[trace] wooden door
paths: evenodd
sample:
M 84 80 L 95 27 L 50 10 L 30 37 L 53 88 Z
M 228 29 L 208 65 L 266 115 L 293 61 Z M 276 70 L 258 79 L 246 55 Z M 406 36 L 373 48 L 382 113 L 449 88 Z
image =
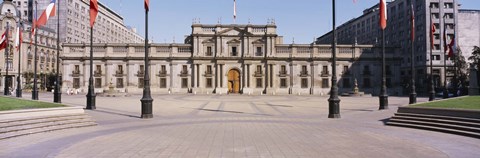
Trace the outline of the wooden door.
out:
M 228 72 L 228 83 L 229 93 L 239 93 L 240 89 L 240 74 L 238 70 L 233 69 Z

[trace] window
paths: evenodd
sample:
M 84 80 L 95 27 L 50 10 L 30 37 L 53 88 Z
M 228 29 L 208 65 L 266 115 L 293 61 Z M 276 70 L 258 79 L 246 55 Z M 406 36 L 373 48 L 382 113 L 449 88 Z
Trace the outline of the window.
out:
M 116 88 L 123 88 L 124 87 L 123 84 L 123 78 L 117 78 L 116 83 Z
M 257 78 L 256 81 L 256 87 L 258 88 L 262 88 L 262 78 Z
M 167 82 L 166 78 L 160 78 L 160 88 L 166 88 Z
M 161 65 L 161 72 L 162 72 L 166 73 L 166 65 Z
M 206 75 L 207 74 L 212 74 L 212 66 L 211 65 L 207 65 Z
M 232 47 L 232 56 L 237 56 L 238 52 L 237 54 L 237 47 Z
M 286 72 L 286 66 L 285 65 L 281 65 L 281 72 L 287 73 Z
M 119 74 L 123 74 L 123 65 L 118 65 L 117 68 L 117 73 Z
M 145 66 L 144 65 L 140 65 L 139 67 L 139 71 L 142 72 L 146 71 L 145 70 Z
M 348 66 L 344 66 L 343 69 L 343 73 L 345 74 L 349 74 L 349 70 Z
M 96 72 L 94 73 L 101 73 L 101 65 L 96 65 Z
M 322 88 L 329 88 L 329 79 L 324 78 L 323 80 L 322 78 Z
M 74 73 L 80 73 L 80 70 L 79 65 L 75 65 L 74 71 L 76 72 Z
M 308 79 L 306 78 L 302 78 L 301 81 L 301 88 L 308 88 Z
M 363 87 L 366 88 L 370 88 L 371 87 L 370 78 L 364 78 L 363 81 Z
M 308 73 L 307 68 L 307 67 L 308 66 L 304 65 L 302 67 L 301 73 L 303 74 L 307 74 Z
M 182 68 L 182 72 L 186 73 L 188 70 L 187 69 L 187 65 L 183 65 Z
M 182 78 L 181 81 L 181 88 L 188 88 L 188 78 Z
M 262 47 L 256 47 L 256 54 L 255 52 L 256 56 L 263 56 Z
M 257 65 L 257 69 L 256 72 L 261 73 L 262 71 L 262 66 L 261 65 Z
M 280 88 L 287 88 L 287 79 L 285 78 L 281 78 L 280 81 Z
M 73 81 L 73 88 L 80 88 L 80 78 L 74 78 Z
M 144 78 L 138 78 L 138 88 L 144 88 Z
M 344 78 L 342 79 L 343 85 L 342 83 L 343 87 L 344 88 L 351 88 L 350 79 L 348 78 Z
M 212 88 L 212 78 L 207 78 L 206 81 L 206 88 Z
M 94 81 L 95 85 L 95 88 L 102 88 L 102 79 L 100 78 L 95 78 L 95 83 Z
M 212 56 L 213 52 L 212 54 L 212 48 L 213 47 L 209 46 L 207 48 L 206 56 Z
M 322 69 L 322 74 L 329 74 L 328 71 L 328 66 L 323 66 Z

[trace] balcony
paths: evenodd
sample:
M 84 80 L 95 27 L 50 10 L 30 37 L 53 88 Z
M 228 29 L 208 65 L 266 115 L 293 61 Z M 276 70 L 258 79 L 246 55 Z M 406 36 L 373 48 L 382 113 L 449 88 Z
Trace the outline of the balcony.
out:
M 115 72 L 115 76 L 118 77 L 123 77 L 124 75 L 124 74 L 123 70 L 118 70 Z
M 238 52 L 231 52 L 231 56 L 235 56 L 233 57 L 238 56 Z
M 145 71 L 144 70 L 140 70 L 138 71 L 137 72 L 137 77 L 144 77 L 145 73 Z
M 329 73 L 329 71 L 321 71 L 321 77 L 326 77 L 330 76 Z
M 299 76 L 301 77 L 305 77 L 309 76 L 308 71 L 301 71 Z
M 72 77 L 79 77 L 80 75 L 80 71 L 79 70 L 75 70 L 73 71 L 72 72 Z
M 257 52 L 256 51 L 255 56 L 263 56 L 263 52 Z
M 288 76 L 287 71 L 279 71 L 279 75 L 280 77 L 284 77 Z
M 181 71 L 179 76 L 184 77 L 185 77 L 189 76 L 188 71 L 189 70 L 183 70 Z
M 208 77 L 212 77 L 213 75 L 212 71 L 205 71 L 205 75 L 203 76 Z
M 263 75 L 262 71 L 255 71 L 254 73 L 254 77 L 262 77 Z
M 165 70 L 160 70 L 157 76 L 162 77 L 166 77 L 167 75 L 167 71 Z
M 212 56 L 213 54 L 213 52 L 206 52 L 205 55 L 208 56 Z
M 368 76 L 372 75 L 371 71 L 369 70 L 364 70 L 363 73 L 364 76 Z
M 102 75 L 102 71 L 101 70 L 97 70 L 95 71 L 94 72 L 94 77 L 101 77 Z

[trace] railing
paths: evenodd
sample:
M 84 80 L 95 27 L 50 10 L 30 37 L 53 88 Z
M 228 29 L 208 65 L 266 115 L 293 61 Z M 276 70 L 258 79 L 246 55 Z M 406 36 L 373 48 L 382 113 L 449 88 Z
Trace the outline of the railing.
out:
M 263 56 L 263 52 L 257 52 L 256 51 L 255 56 Z
M 77 77 L 80 76 L 80 71 L 78 70 L 74 70 L 73 72 L 72 70 L 72 75 L 73 77 Z
M 265 32 L 268 30 L 265 28 L 252 28 L 252 32 Z
M 156 47 L 156 52 L 159 53 L 171 53 L 171 48 L 170 47 L 166 47 L 162 46 L 163 47 Z
M 191 51 L 191 47 L 179 47 L 178 50 L 179 53 L 191 53 L 192 49 Z
M 262 77 L 263 75 L 262 71 L 255 71 L 254 74 L 255 77 Z
M 128 49 L 127 47 L 123 47 L 119 46 L 121 47 L 113 47 L 113 52 L 116 53 L 125 53 L 129 50 Z
M 311 53 L 312 51 L 312 49 L 311 48 L 299 47 L 301 48 L 297 48 L 297 52 L 300 53 Z
M 284 77 L 288 75 L 287 72 L 288 71 L 279 71 L 279 75 L 280 77 Z
M 165 70 L 160 70 L 158 74 L 159 77 L 163 77 L 167 76 L 167 71 Z
M 291 48 L 287 47 L 277 47 L 276 50 L 277 53 L 287 53 L 285 54 L 291 53 Z
M 125 72 L 117 70 L 115 73 L 115 76 L 117 77 L 121 77 L 125 74 L 123 73 Z
M 321 75 L 322 77 L 326 77 L 329 76 L 329 71 L 321 71 Z
M 183 70 L 180 72 L 180 76 L 184 77 L 189 75 L 188 72 L 188 70 Z
M 143 77 L 145 73 L 145 71 L 143 70 L 138 70 L 137 73 L 138 78 L 139 77 Z
M 300 77 L 304 77 L 308 76 L 308 71 L 301 71 L 300 73 Z
M 101 70 L 97 70 L 95 71 L 94 72 L 94 76 L 97 77 L 102 76 L 102 71 Z
M 211 52 L 206 52 L 206 54 L 205 52 L 206 56 L 212 56 L 214 54 Z
M 216 28 L 214 27 L 203 27 L 202 30 L 204 32 L 215 32 Z
M 205 71 L 205 77 L 212 77 L 213 75 L 212 71 Z

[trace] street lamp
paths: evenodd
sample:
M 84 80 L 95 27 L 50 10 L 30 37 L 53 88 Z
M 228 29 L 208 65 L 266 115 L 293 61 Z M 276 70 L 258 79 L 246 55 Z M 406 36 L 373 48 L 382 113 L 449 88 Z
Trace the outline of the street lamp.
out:
M 332 85 L 330 93 L 330 98 L 328 99 L 329 105 L 329 113 L 328 118 L 340 118 L 340 100 L 338 96 L 338 90 L 336 72 L 336 49 L 337 45 L 336 36 L 336 26 L 335 22 L 336 18 L 335 13 L 335 0 L 332 0 L 332 8 L 333 18 L 332 45 L 332 54 L 333 58 L 332 63 Z

